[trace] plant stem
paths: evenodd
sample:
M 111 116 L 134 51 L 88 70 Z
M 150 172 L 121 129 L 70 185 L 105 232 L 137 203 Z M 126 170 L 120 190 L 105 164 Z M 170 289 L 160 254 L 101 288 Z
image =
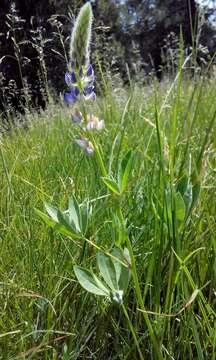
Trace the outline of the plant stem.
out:
M 154 333 L 154 331 L 150 321 L 148 315 L 145 311 L 145 309 L 141 291 L 139 283 L 139 281 L 136 268 L 135 257 L 133 251 L 132 244 L 127 234 L 126 236 L 126 242 L 129 252 L 131 261 L 132 275 L 135 287 L 136 294 L 140 308 L 141 308 L 144 319 L 149 332 L 150 337 L 156 354 L 157 354 L 158 359 L 163 359 L 159 346 L 158 342 Z M 121 216 L 121 220 L 123 224 L 124 223 L 124 219 L 120 206 L 119 207 L 118 212 Z
M 121 305 L 125 316 L 128 322 L 128 324 L 129 326 L 134 339 L 135 344 L 139 353 L 140 359 L 143 360 L 144 360 L 144 357 L 141 351 L 137 337 L 132 324 L 129 317 L 128 313 L 123 303 L 122 305 Z

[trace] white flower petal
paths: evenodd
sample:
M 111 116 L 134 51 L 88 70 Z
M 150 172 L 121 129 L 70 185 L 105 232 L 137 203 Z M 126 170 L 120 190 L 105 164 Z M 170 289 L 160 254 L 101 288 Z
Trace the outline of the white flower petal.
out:
M 100 120 L 99 122 L 98 120 L 97 129 L 99 131 L 100 131 L 104 129 L 105 127 L 105 125 L 104 120 Z
M 88 140 L 84 138 L 82 139 L 76 139 L 75 142 L 77 145 L 84 149 L 86 149 L 86 148 L 88 145 Z

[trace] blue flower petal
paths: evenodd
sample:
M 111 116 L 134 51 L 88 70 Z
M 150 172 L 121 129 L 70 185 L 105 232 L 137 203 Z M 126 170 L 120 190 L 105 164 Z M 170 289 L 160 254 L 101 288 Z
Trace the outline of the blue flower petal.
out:
M 71 84 L 71 73 L 67 71 L 65 74 L 65 82 L 69 87 Z
M 89 95 L 93 92 L 94 88 L 94 87 L 92 84 L 90 85 L 86 87 L 85 87 L 84 91 L 85 95 Z
M 88 101 L 95 101 L 96 99 L 96 95 L 94 91 L 93 91 L 88 95 L 84 95 L 85 100 Z
M 77 79 L 76 81 L 76 75 L 74 71 L 71 73 L 71 79 L 72 83 L 76 83 Z
M 64 101 L 68 104 L 72 104 L 76 102 L 77 98 L 76 94 L 75 96 L 73 89 L 71 92 L 65 92 L 64 95 Z
M 84 76 L 83 75 L 83 68 L 81 66 L 79 73 L 80 77 Z
M 76 83 L 76 75 L 74 71 L 70 72 L 67 71 L 65 74 L 65 81 L 66 83 L 69 87 L 73 85 L 72 84 Z
M 77 97 L 79 95 L 80 91 L 78 87 L 74 87 L 72 90 L 75 96 Z
M 91 99 L 92 101 L 96 101 L 96 94 L 97 93 L 93 92 L 91 94 Z
M 72 69 L 74 69 L 76 65 L 76 61 L 71 59 L 69 63 L 69 67 Z
M 92 65 L 90 64 L 87 70 L 87 76 L 93 76 L 94 75 L 94 71 Z

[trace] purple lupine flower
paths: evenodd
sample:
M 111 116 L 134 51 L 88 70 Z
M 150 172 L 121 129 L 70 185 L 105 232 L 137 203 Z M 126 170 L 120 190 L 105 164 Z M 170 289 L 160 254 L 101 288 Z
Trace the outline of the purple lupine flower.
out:
M 94 150 L 93 146 L 91 142 L 89 142 L 89 145 L 85 148 L 87 149 L 85 149 L 87 154 L 91 156 L 92 154 L 93 156 Z
M 93 91 L 88 95 L 84 96 L 84 99 L 87 101 L 91 101 L 92 102 L 96 101 L 96 95 L 94 91 Z
M 94 131 L 94 130 L 98 131 L 102 131 L 105 127 L 105 125 L 104 120 L 99 120 L 99 118 L 93 115 L 88 115 L 87 118 L 88 122 L 87 123 L 86 130 L 89 131 Z
M 78 87 L 73 87 L 75 88 L 72 88 L 70 92 L 65 92 L 64 95 L 64 99 L 67 104 L 72 104 L 76 102 L 79 95 L 80 91 Z
M 74 71 L 70 72 L 67 71 L 65 74 L 65 80 L 66 84 L 70 87 L 74 85 L 72 84 L 76 84 L 77 80 L 76 81 L 76 76 Z
M 92 85 L 88 85 L 90 86 L 86 86 L 84 89 L 84 94 L 86 95 L 90 95 L 94 90 L 94 86 Z
M 93 68 L 91 64 L 89 64 L 87 71 L 87 76 L 89 77 L 93 77 L 94 76 L 94 72 Z
M 77 139 L 76 138 L 75 143 L 83 149 L 85 150 L 85 151 L 88 155 L 92 155 L 94 152 L 94 148 L 92 143 L 86 138 L 79 138 L 81 139 Z
M 72 114 L 71 117 L 71 119 L 74 124 L 81 123 L 82 119 L 83 121 L 83 116 L 81 112 L 76 108 Z
M 68 70 L 65 74 L 65 81 L 67 85 L 70 89 L 70 92 L 65 92 L 64 97 L 65 101 L 69 104 L 73 104 L 74 103 L 81 98 L 88 101 L 96 101 L 96 95 L 94 91 L 94 80 L 95 80 L 93 68 L 91 64 L 81 66 L 80 68 L 76 68 L 76 61 L 71 60 L 68 66 Z

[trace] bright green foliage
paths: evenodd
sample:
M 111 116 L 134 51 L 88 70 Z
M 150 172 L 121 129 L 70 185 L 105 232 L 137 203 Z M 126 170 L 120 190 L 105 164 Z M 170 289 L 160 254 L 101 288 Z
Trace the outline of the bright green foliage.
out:
M 120 190 L 117 182 L 114 180 L 110 178 L 104 178 L 102 179 L 105 184 L 109 190 L 113 193 L 117 195 L 120 195 Z
M 109 256 L 102 253 L 97 253 L 97 263 L 101 276 L 106 284 L 105 284 L 92 272 L 86 269 L 84 269 L 76 265 L 74 267 L 74 271 L 79 282 L 82 287 L 89 292 L 98 295 L 105 296 L 111 301 L 118 302 L 116 303 L 122 304 L 123 300 L 123 296 L 127 289 L 129 282 L 130 274 L 130 270 L 127 264 L 123 263 L 124 259 L 123 254 L 119 249 L 113 249 L 113 252 Z M 128 250 L 125 248 L 125 253 Z
M 106 122 L 106 129 L 97 140 L 109 179 L 115 179 L 118 194 L 113 193 L 101 179 L 103 175 L 98 167 L 95 155 L 87 158 L 73 142 L 77 135 L 77 128 L 71 125 L 70 112 L 55 104 L 40 115 L 29 114 L 28 131 L 20 126 L 3 137 L 0 149 L 0 179 L 1 183 L 0 202 L 0 297 L 1 305 L 0 328 L 0 359 L 79 359 L 84 358 L 137 360 L 141 357 L 132 334 L 133 328 L 144 359 L 155 360 L 153 344 L 137 295 L 137 288 L 140 287 L 145 311 L 152 311 L 148 315 L 149 322 L 159 343 L 163 358 L 196 359 L 211 359 L 216 350 L 215 343 L 215 325 L 216 247 L 215 242 L 216 224 L 215 217 L 216 211 L 215 192 L 216 186 L 215 167 L 216 129 L 213 123 L 216 97 L 215 79 L 196 79 L 195 84 L 191 78 L 177 85 L 166 81 L 152 84 L 144 89 L 135 85 L 130 89 L 113 88 L 106 82 L 106 95 L 100 99 L 93 113 Z M 98 281 L 103 284 L 103 296 L 89 294 L 81 287 L 72 267 L 78 266 L 80 279 L 86 278 L 101 292 Z M 119 164 L 126 157 L 130 165 L 121 168 L 129 169 L 126 186 L 122 193 L 118 183 Z M 112 290 L 123 290 L 123 304 L 117 306 L 107 300 Z M 121 293 L 113 292 L 113 300 L 121 301 Z M 128 256 L 128 239 L 134 256 Z M 137 272 L 138 286 L 134 280 L 134 268 Z M 100 269 L 97 264 L 99 253 L 106 258 L 100 258 Z M 131 150 L 134 155 L 132 162 L 127 154 Z M 123 305 L 127 311 L 128 319 L 123 312 Z
M 125 155 L 118 163 L 118 169 L 117 180 L 115 180 L 111 178 L 104 178 L 102 179 L 103 181 L 111 192 L 117 195 L 121 195 L 126 189 L 130 173 L 131 173 L 134 164 L 133 163 L 134 158 L 135 158 L 133 153 L 130 149 Z
M 82 287 L 89 292 L 94 294 L 97 295 L 109 297 L 110 295 L 109 289 L 105 287 L 103 283 L 99 280 L 97 276 L 90 271 L 86 269 L 84 269 L 78 266 L 74 266 L 74 271 L 77 278 Z
M 61 233 L 70 236 L 71 234 L 76 237 L 84 236 L 87 230 L 88 225 L 88 221 L 90 217 L 90 209 L 89 205 L 87 201 L 79 205 L 74 195 L 69 200 L 69 205 L 68 210 L 63 212 L 59 209 L 45 202 L 45 208 L 49 216 L 40 211 L 41 210 L 36 209 L 37 214 L 50 226 Z
M 92 21 L 93 17 L 92 10 L 90 2 L 87 2 L 81 9 L 77 18 L 71 34 L 70 53 L 70 60 L 76 60 L 76 65 L 79 66 L 84 65 L 87 60 L 88 62 L 89 56 L 89 50 L 91 37 L 91 33 Z
M 180 192 L 174 192 L 172 195 L 170 191 L 168 191 L 166 197 L 167 203 L 168 217 L 170 221 L 172 221 L 172 217 L 175 216 L 176 220 L 181 222 L 184 221 L 186 213 L 186 207 L 184 201 Z
M 121 193 L 123 193 L 126 189 L 127 184 L 129 176 L 134 165 L 133 160 L 134 162 L 135 157 L 131 150 L 129 150 L 120 162 L 118 168 L 118 185 Z

